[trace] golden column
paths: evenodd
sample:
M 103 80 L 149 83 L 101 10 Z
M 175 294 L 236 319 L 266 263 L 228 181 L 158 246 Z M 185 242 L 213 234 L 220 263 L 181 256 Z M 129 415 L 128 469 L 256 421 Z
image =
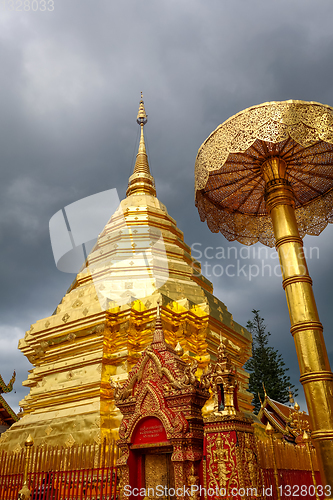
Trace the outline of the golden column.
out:
M 312 288 L 312 281 L 309 275 L 303 251 L 303 242 L 299 235 L 294 209 L 295 202 L 292 190 L 282 176 L 286 171 L 286 163 L 273 156 L 262 165 L 262 171 L 266 184 L 266 204 L 272 220 L 283 280 L 282 284 L 286 294 L 291 324 L 291 332 L 294 338 L 300 368 L 301 378 L 314 431 L 311 437 L 317 442 L 320 451 L 319 456 L 325 463 L 328 459 L 326 481 L 333 486 L 333 409 L 332 405 L 333 385 L 333 375 L 330 368 L 323 335 L 323 327 L 320 323 Z
M 237 240 L 248 245 L 259 241 L 269 246 L 275 245 L 279 255 L 283 281 L 290 315 L 291 329 L 295 342 L 302 382 L 313 428 L 312 437 L 317 450 L 323 485 L 333 485 L 333 381 L 323 336 L 323 329 L 319 319 L 303 249 L 302 237 L 306 234 L 319 234 L 331 220 L 333 204 L 333 109 L 324 105 L 299 101 L 265 103 L 246 110 L 229 119 L 212 133 L 199 150 L 196 162 L 196 203 L 202 220 L 206 220 L 212 232 L 222 232 L 230 241 Z

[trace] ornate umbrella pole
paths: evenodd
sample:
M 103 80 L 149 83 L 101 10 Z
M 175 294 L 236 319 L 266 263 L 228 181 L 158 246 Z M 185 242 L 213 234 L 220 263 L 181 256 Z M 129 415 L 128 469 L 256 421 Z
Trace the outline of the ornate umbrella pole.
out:
M 323 335 L 323 328 L 319 319 L 303 249 L 302 239 L 305 234 L 318 235 L 333 218 L 333 108 L 318 103 L 299 101 L 265 103 L 245 110 L 232 117 L 221 125 L 208 137 L 199 150 L 196 161 L 196 203 L 201 218 L 213 232 L 221 232 L 228 240 L 250 245 L 258 241 L 269 246 L 275 245 L 278 252 L 291 323 L 291 332 L 294 337 L 302 382 L 312 424 L 312 438 L 317 451 L 323 485 L 329 485 L 333 491 L 333 375 L 330 368 Z M 326 492 L 333 499 L 332 493 Z
M 266 205 L 272 220 L 283 280 L 282 284 L 286 294 L 291 324 L 291 332 L 294 338 L 301 376 L 300 380 L 303 386 L 308 407 L 312 420 L 313 430 L 312 437 L 316 445 L 323 480 L 326 484 L 333 485 L 333 375 L 330 368 L 323 335 L 323 328 L 319 318 L 312 288 L 312 281 L 309 275 L 303 249 L 303 242 L 299 235 L 294 208 L 295 203 L 293 192 L 284 177 L 286 166 L 285 161 L 273 156 L 262 165 L 262 171 L 266 184 Z

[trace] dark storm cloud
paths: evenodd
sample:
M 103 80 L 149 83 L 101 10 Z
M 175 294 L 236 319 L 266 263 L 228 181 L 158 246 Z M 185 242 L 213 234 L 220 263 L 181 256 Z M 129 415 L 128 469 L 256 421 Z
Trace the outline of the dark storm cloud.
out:
M 149 119 L 146 130 L 150 162 L 156 181 L 158 195 L 183 231 L 187 243 L 215 247 L 232 245 L 220 235 L 213 234 L 200 221 L 193 202 L 194 162 L 198 147 L 219 124 L 242 109 L 268 100 L 303 99 L 333 104 L 332 71 L 331 59 L 333 39 L 331 24 L 333 6 L 331 0 L 319 0 L 314 10 L 312 1 L 281 1 L 238 0 L 231 2 L 193 0 L 189 1 L 161 0 L 113 2 L 105 0 L 54 0 L 54 12 L 0 12 L 0 162 L 1 322 L 1 373 L 7 382 L 14 368 L 18 371 L 17 393 L 6 398 L 14 407 L 26 391 L 19 386 L 27 376 L 28 363 L 16 348 L 18 340 L 34 321 L 51 314 L 66 291 L 74 276 L 58 272 L 54 263 L 48 233 L 48 220 L 61 208 L 82 198 L 109 188 L 117 188 L 121 200 L 125 195 L 127 181 L 132 169 L 137 137 L 136 113 L 141 89 L 143 93 Z M 289 317 L 280 277 L 229 277 L 211 276 L 217 294 L 233 314 L 235 321 L 245 325 L 253 308 L 260 309 L 272 334 L 272 343 L 282 352 L 295 385 L 299 376 L 294 346 L 289 331 Z M 330 326 L 329 290 L 333 273 L 330 252 L 333 235 L 331 226 L 318 238 L 305 239 L 320 248 L 320 257 L 309 262 L 320 314 L 327 333 Z M 329 351 L 333 354 L 333 342 L 326 334 Z M 221 259 L 206 260 L 220 266 Z M 249 263 L 257 264 L 257 259 L 250 258 Z

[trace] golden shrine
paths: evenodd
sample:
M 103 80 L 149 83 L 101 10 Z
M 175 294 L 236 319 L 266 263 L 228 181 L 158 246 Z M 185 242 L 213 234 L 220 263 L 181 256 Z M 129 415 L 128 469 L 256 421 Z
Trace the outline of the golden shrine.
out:
M 141 129 L 141 137 L 133 174 L 130 178 L 126 196 L 101 233 L 85 264 L 52 316 L 36 321 L 19 344 L 19 348 L 34 366 L 24 384 L 31 391 L 20 404 L 23 409 L 20 420 L 0 437 L 0 450 L 19 451 L 30 433 L 35 445 L 68 446 L 102 442 L 104 438 L 117 437 L 122 416 L 114 401 L 110 380 L 123 383 L 145 349 L 152 341 L 156 318 L 157 301 L 161 301 L 161 317 L 166 341 L 183 352 L 182 361 L 194 360 L 198 366 L 197 376 L 201 375 L 210 362 L 215 362 L 221 334 L 226 341 L 229 354 L 237 370 L 238 382 L 237 400 L 240 410 L 250 413 L 252 396 L 248 391 L 248 375 L 242 367 L 251 354 L 251 337 L 248 331 L 236 323 L 224 304 L 213 295 L 213 285 L 199 273 L 200 264 L 191 257 L 191 251 L 184 241 L 183 234 L 156 195 L 154 179 L 150 173 L 143 131 L 147 118 L 142 97 L 137 120 Z M 157 258 L 148 253 L 155 244 Z

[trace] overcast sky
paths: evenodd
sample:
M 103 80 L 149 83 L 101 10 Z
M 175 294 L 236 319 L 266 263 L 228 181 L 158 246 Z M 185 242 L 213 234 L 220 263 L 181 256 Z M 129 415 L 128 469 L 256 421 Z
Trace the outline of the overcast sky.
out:
M 21 2 L 3 0 L 0 4 L 0 207 L 1 269 L 0 372 L 7 383 L 14 369 L 18 372 L 15 391 L 5 398 L 18 411 L 18 401 L 28 392 L 20 386 L 31 366 L 16 346 L 34 321 L 51 315 L 74 277 L 57 270 L 53 259 L 48 226 L 50 218 L 63 207 L 84 197 L 112 188 L 117 188 L 120 199 L 124 197 L 138 143 L 137 110 L 142 90 L 149 121 L 145 129 L 152 172 L 155 177 L 158 196 L 178 223 L 188 245 L 196 244 L 194 256 L 208 247 L 208 258 L 221 251 L 217 248 L 236 246 L 239 258 L 242 245 L 228 243 L 222 235 L 211 234 L 205 223 L 201 223 L 194 202 L 194 163 L 198 148 L 211 132 L 229 117 L 247 107 L 271 100 L 301 99 L 333 105 L 333 4 L 332 0 L 189 0 L 83 0 L 30 1 L 36 11 L 9 11 L 20 7 Z M 236 321 L 245 326 L 253 308 L 259 309 L 271 334 L 271 344 L 281 352 L 290 370 L 291 382 L 298 386 L 299 371 L 281 279 L 273 274 L 278 261 L 268 256 L 264 263 L 272 265 L 273 275 L 257 276 L 249 279 L 249 264 L 262 266 L 257 244 L 251 248 L 251 259 L 243 249 L 242 264 L 247 266 L 239 277 L 213 276 L 212 267 L 216 264 L 215 275 L 228 264 L 236 265 L 235 250 L 228 259 L 200 259 L 215 287 L 215 293 L 227 306 Z M 318 247 L 308 262 L 331 363 L 333 356 L 331 285 L 333 277 L 332 251 L 333 227 L 329 225 L 319 237 L 305 237 L 306 247 Z M 299 401 L 304 410 L 304 397 L 300 388 Z

